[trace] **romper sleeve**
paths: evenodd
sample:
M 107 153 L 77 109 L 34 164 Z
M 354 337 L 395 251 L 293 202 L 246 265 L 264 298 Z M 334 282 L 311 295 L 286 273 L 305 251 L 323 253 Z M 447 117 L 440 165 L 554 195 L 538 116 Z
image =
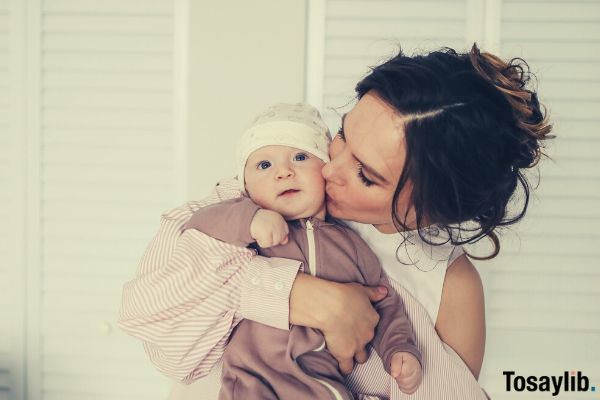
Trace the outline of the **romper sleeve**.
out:
M 261 208 L 249 198 L 245 196 L 227 200 L 200 208 L 195 212 L 182 229 L 196 229 L 214 238 L 231 244 L 237 246 L 246 247 L 251 243 L 255 242 L 250 233 L 250 226 L 256 212 Z
M 405 310 L 403 301 L 389 282 L 388 278 L 381 266 L 377 257 L 369 247 L 356 233 L 352 232 L 352 236 L 357 254 L 357 263 L 368 286 L 386 286 L 388 293 L 385 298 L 373 304 L 380 317 L 372 342 L 373 347 L 382 359 L 385 371 L 390 374 L 391 357 L 397 352 L 408 352 L 414 355 L 422 366 L 422 355 L 416 345 L 415 335 Z
M 149 358 L 160 372 L 187 385 L 208 373 L 221 357 L 233 328 L 244 318 L 282 329 L 289 329 L 289 295 L 301 262 L 293 260 L 257 256 L 253 250 L 222 242 L 194 229 L 182 230 L 195 211 L 201 207 L 236 195 L 232 184 L 218 186 L 211 196 L 201 202 L 191 202 L 162 214 L 158 231 L 148 245 L 141 259 L 136 276 L 124 284 L 117 325 L 128 334 L 140 339 Z

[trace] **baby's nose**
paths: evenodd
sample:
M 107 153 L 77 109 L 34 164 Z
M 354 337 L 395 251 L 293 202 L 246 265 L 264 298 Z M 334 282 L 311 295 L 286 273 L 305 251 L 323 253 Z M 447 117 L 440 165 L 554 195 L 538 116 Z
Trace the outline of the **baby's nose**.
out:
M 276 179 L 282 179 L 292 177 L 294 174 L 293 169 L 289 167 L 285 166 L 278 169 L 276 177 L 278 178 Z

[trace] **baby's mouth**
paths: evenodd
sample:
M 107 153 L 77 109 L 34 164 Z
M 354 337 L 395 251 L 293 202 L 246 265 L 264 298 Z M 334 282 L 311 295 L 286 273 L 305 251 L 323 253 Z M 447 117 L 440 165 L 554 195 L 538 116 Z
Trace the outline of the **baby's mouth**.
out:
M 300 191 L 301 190 L 293 189 L 289 189 L 280 193 L 279 196 L 287 196 L 292 195 Z

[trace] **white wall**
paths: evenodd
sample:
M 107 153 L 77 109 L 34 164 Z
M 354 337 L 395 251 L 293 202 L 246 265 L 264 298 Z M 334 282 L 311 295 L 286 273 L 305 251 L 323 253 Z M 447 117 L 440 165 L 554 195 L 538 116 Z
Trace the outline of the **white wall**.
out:
M 244 128 L 255 114 L 273 102 L 291 102 L 302 101 L 304 97 L 305 63 L 305 38 L 306 2 L 295 0 L 263 0 L 259 1 L 236 1 L 190 2 L 189 107 L 189 141 L 188 154 L 189 198 L 196 198 L 205 194 L 217 180 L 233 175 L 234 144 Z
M 201 198 L 212 188 L 217 180 L 233 176 L 234 151 L 237 138 L 255 114 L 273 102 L 295 102 L 304 100 L 305 73 L 306 1 L 293 0 L 262 0 L 249 2 L 234 1 L 214 2 L 191 2 L 189 21 L 189 87 L 188 122 L 189 126 L 188 149 L 188 198 Z M 170 400 L 192 400 L 216 398 L 219 388 L 219 375 L 214 373 L 189 386 L 174 384 Z

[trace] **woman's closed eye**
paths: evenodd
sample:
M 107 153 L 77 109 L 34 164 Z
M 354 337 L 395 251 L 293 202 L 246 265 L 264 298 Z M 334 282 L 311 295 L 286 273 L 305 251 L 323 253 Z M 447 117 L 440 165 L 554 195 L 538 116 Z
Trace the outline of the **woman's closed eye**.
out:
M 359 163 L 358 166 L 358 177 L 361 179 L 365 186 L 370 186 L 375 183 L 366 177 L 363 172 L 363 167 L 361 163 Z
M 370 186 L 374 184 L 375 182 L 369 179 L 364 175 L 362 162 L 361 164 L 359 161 L 358 165 L 358 169 L 357 174 L 365 186 Z M 336 136 L 340 138 L 341 140 L 345 142 L 346 140 L 342 127 L 340 127 L 338 131 Z

